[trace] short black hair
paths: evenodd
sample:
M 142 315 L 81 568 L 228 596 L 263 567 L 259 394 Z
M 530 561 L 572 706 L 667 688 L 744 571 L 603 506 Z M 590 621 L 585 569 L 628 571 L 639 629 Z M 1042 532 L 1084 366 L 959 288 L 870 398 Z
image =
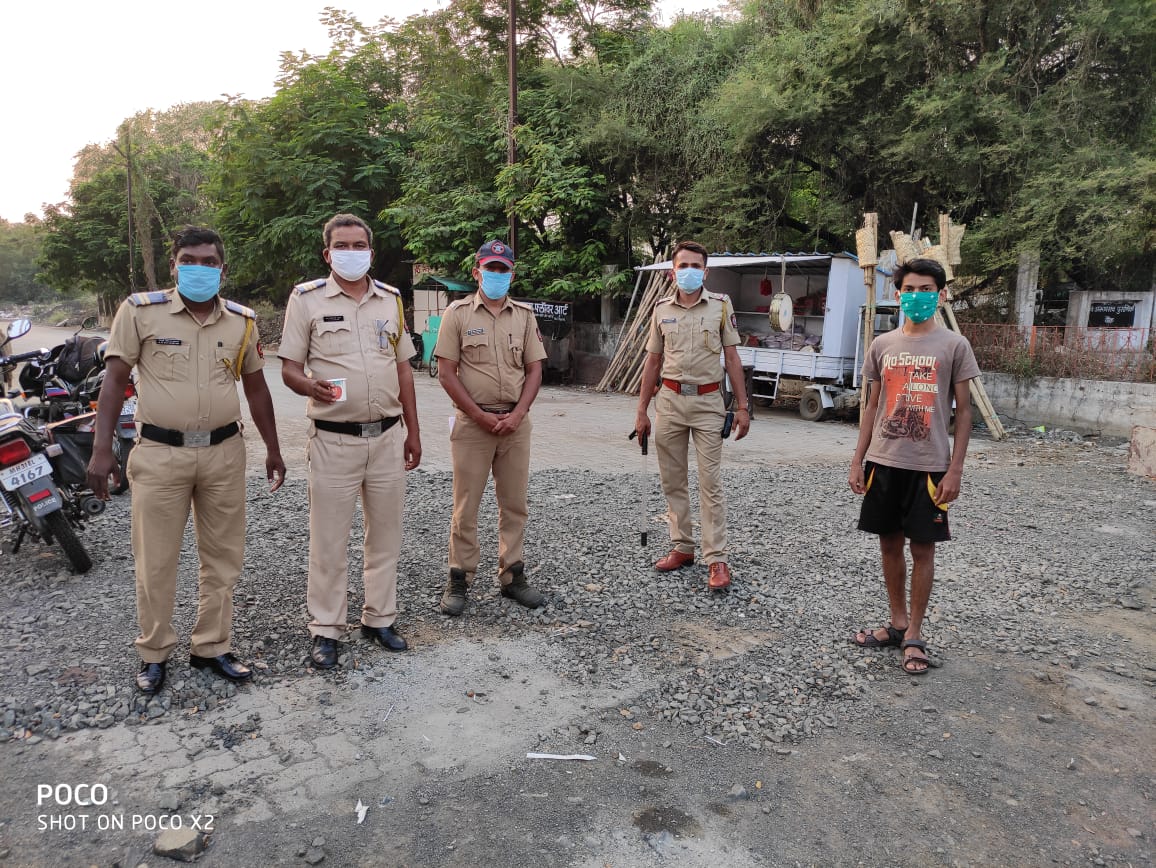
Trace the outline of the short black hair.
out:
M 219 257 L 222 263 L 226 262 L 223 243 L 220 235 L 210 228 L 189 225 L 173 233 L 173 238 L 170 251 L 171 256 L 175 261 L 180 250 L 184 248 L 193 247 L 205 244 L 211 244 L 215 245 Z
M 947 281 L 944 267 L 938 261 L 928 258 L 917 258 L 910 260 L 899 266 L 894 275 L 894 286 L 901 291 L 904 278 L 909 274 L 916 274 L 934 278 L 938 290 L 944 290 Z
M 342 227 L 354 227 L 361 228 L 366 234 L 368 243 L 372 248 L 373 240 L 373 231 L 365 220 L 355 215 L 347 213 L 341 213 L 336 215 L 327 222 L 323 228 L 323 241 L 325 248 L 329 247 L 334 229 Z
M 671 257 L 672 266 L 680 251 L 689 251 L 701 255 L 705 266 L 709 257 L 707 249 L 701 243 L 691 240 L 682 240 L 675 247 Z

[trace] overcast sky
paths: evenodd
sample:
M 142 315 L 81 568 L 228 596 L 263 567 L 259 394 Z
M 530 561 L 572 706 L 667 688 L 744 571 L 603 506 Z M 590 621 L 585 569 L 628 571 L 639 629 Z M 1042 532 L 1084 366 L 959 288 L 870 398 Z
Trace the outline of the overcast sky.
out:
M 65 200 L 75 156 L 86 144 L 110 142 L 121 120 L 143 109 L 164 109 L 180 103 L 218 99 L 223 94 L 259 98 L 272 95 L 281 51 L 324 52 L 328 47 L 327 32 L 318 19 L 326 4 L 348 10 L 364 22 L 377 22 L 384 14 L 399 20 L 423 10 L 444 7 L 445 0 L 284 0 L 274 4 L 237 0 L 202 0 L 189 4 L 160 0 L 110 0 L 106 3 L 72 0 L 7 3 L 0 29 L 0 105 L 5 128 L 0 135 L 0 217 L 15 223 L 29 212 L 39 215 L 43 204 Z M 682 9 L 691 12 L 715 8 L 721 0 L 662 0 L 658 6 L 666 24 Z

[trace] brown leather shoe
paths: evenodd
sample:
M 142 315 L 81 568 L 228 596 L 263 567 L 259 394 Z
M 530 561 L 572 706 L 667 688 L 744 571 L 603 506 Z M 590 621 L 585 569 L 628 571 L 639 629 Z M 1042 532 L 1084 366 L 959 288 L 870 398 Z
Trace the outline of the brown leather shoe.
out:
M 694 563 L 694 554 L 682 552 L 676 549 L 672 549 L 667 555 L 659 559 L 655 564 L 655 569 L 664 572 L 673 571 Z
M 708 586 L 711 591 L 720 591 L 725 590 L 730 587 L 731 581 L 730 571 L 727 564 L 723 562 L 717 562 L 709 565 L 708 576 Z

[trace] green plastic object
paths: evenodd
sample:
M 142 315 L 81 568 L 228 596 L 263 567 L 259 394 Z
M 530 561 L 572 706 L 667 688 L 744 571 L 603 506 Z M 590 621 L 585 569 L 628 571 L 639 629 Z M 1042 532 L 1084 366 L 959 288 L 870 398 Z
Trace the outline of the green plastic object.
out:
M 440 328 L 441 316 L 430 316 L 427 321 L 426 329 L 422 332 L 423 350 L 423 363 L 428 365 L 431 361 L 437 340 L 438 332 Z

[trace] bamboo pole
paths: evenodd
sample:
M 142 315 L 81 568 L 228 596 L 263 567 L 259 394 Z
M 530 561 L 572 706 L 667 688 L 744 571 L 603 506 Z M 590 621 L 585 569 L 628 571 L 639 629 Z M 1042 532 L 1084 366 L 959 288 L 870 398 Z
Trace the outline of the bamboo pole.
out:
M 863 345 L 864 358 L 874 338 L 875 300 L 875 272 L 877 261 L 877 248 L 878 216 L 876 212 L 865 212 L 864 217 L 864 227 L 856 232 L 857 255 L 862 269 L 865 287 L 866 304 Z M 860 424 L 863 424 L 868 396 L 868 382 L 864 380 L 860 397 Z

